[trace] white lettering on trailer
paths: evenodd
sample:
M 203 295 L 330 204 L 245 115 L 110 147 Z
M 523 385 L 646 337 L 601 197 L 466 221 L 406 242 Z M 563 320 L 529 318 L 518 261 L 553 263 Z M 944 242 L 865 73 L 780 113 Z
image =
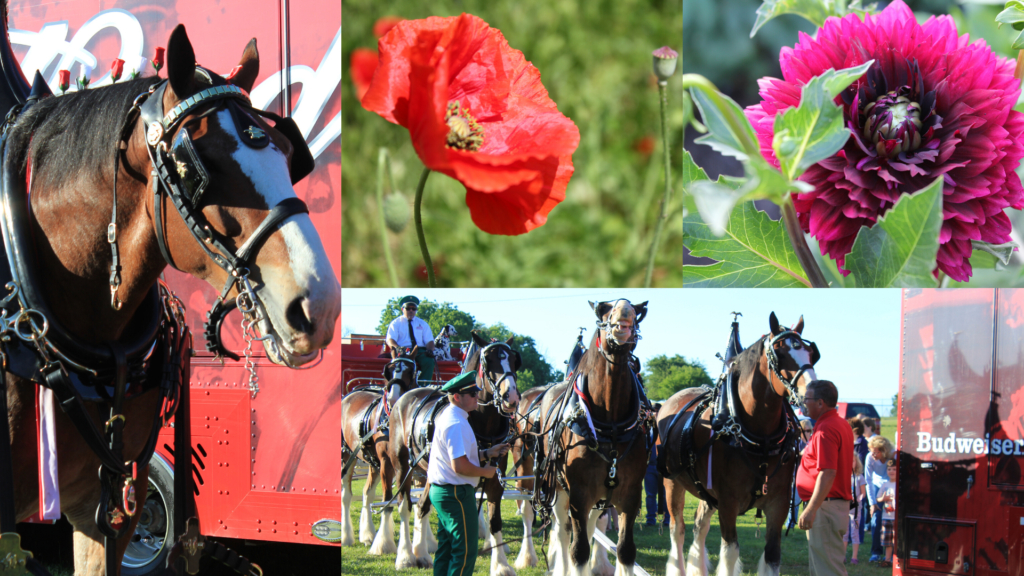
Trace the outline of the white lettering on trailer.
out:
M 959 437 L 953 431 L 947 436 L 933 436 L 930 432 L 918 432 L 917 453 L 935 453 L 989 455 L 1003 455 L 1024 456 L 1024 439 L 989 439 L 989 433 L 984 438 Z

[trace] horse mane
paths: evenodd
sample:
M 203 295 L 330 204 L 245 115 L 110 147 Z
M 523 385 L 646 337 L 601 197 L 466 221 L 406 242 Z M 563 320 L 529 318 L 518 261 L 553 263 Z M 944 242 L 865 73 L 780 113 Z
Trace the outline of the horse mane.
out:
M 480 359 L 480 355 L 483 349 L 474 341 L 472 341 L 466 351 L 465 359 L 462 372 L 465 373 L 476 370 L 479 364 Z
M 730 371 L 740 374 L 747 374 L 757 371 L 759 368 L 760 357 L 764 351 L 764 342 L 763 338 L 759 338 L 756 342 L 743 350 L 737 357 L 734 362 Z
M 21 177 L 25 176 L 26 159 L 31 151 L 33 182 L 43 184 L 38 190 L 52 189 L 58 190 L 69 181 L 69 175 L 107 174 L 113 169 L 114 143 L 120 139 L 122 126 L 135 98 L 160 81 L 158 77 L 152 76 L 117 83 L 99 88 L 89 89 L 41 99 L 20 116 L 10 133 L 8 144 Z

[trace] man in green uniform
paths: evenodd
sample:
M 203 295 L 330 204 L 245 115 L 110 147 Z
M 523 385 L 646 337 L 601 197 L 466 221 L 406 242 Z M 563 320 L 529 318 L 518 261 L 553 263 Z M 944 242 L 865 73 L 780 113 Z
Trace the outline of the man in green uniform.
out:
M 474 491 L 480 477 L 492 477 L 497 473 L 494 466 L 481 466 L 480 461 L 505 455 L 509 448 L 508 444 L 501 444 L 484 451 L 478 450 L 476 439 L 468 420 L 468 412 L 477 408 L 477 393 L 481 390 L 476 385 L 476 373 L 462 373 L 445 384 L 440 390 L 448 395 L 450 405 L 443 409 L 436 420 L 428 467 L 429 497 L 439 517 L 438 548 L 434 559 L 433 576 L 468 576 L 473 573 L 478 549 L 478 522 Z
M 435 367 L 433 334 L 428 324 L 422 319 L 415 316 L 419 303 L 419 299 L 412 295 L 401 298 L 400 306 L 403 313 L 389 324 L 386 335 L 386 342 L 391 347 L 409 348 L 418 347 L 414 360 L 421 372 L 419 379 L 420 383 L 432 383 Z

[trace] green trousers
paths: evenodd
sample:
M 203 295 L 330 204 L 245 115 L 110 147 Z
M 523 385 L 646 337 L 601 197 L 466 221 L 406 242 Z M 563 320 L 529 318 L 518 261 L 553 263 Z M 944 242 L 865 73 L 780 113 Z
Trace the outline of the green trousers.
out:
M 415 360 L 417 365 L 421 372 L 419 379 L 420 383 L 432 383 L 436 364 L 433 353 L 425 348 L 421 348 L 417 350 Z
M 438 548 L 434 556 L 433 576 L 469 576 L 473 573 L 478 551 L 478 520 L 474 494 L 474 487 L 469 485 L 449 486 L 441 486 L 431 485 L 429 496 L 432 504 L 437 512 L 439 521 L 438 537 Z

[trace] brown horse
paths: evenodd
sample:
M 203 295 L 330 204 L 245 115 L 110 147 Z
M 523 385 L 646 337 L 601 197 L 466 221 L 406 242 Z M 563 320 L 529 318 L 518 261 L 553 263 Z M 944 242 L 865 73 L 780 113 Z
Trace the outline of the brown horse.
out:
M 545 394 L 541 404 L 541 428 L 547 437 L 542 439 L 541 462 L 537 463 L 537 488 L 533 506 L 552 512 L 550 565 L 556 575 L 589 573 L 590 541 L 604 505 L 614 506 L 620 515 L 617 554 L 617 574 L 633 575 L 637 548 L 633 539 L 633 525 L 641 506 L 642 485 L 648 458 L 647 434 L 652 413 L 635 371 L 633 351 L 639 338 L 639 324 L 647 313 L 646 302 L 635 305 L 626 300 L 590 304 L 597 315 L 599 329 L 590 344 L 572 381 L 554 386 Z M 570 529 L 573 539 L 570 549 Z
M 5 167 L 12 182 L 31 194 L 22 213 L 5 219 L 5 242 L 11 242 L 11 227 L 24 229 L 27 241 L 17 273 L 22 294 L 48 306 L 31 306 L 47 313 L 49 344 L 61 349 L 70 360 L 78 350 L 109 350 L 90 360 L 105 378 L 73 377 L 96 390 L 112 388 L 125 364 L 114 349 L 129 350 L 128 394 L 118 417 L 123 424 L 123 460 L 135 460 L 146 443 L 163 399 L 158 388 L 139 393 L 140 374 L 150 371 L 148 381 L 159 384 L 161 375 L 147 359 L 145 328 L 159 308 L 152 297 L 159 276 L 169 262 L 182 271 L 209 282 L 230 301 L 245 287 L 247 317 L 271 360 L 294 368 L 310 361 L 331 341 L 340 311 L 340 286 L 308 214 L 295 209 L 274 220 L 265 220 L 283 200 L 291 208 L 298 206 L 289 174 L 294 142 L 251 109 L 229 98 L 207 99 L 200 94 L 225 81 L 196 66 L 195 54 L 182 25 L 171 33 L 166 52 L 167 83 L 158 88 L 159 78 L 147 77 L 56 97 L 44 97 L 22 113 L 8 133 Z M 104 573 L 103 535 L 94 518 L 102 493 L 96 474 L 102 463 L 64 411 L 54 411 L 62 510 L 75 528 L 75 575 L 84 576 Z M 14 480 L 15 514 L 19 520 L 36 514 L 40 507 L 35 414 L 36 383 L 8 371 L 6 381 Z M 205 240 L 198 241 L 159 182 L 155 164 L 186 139 L 195 155 L 189 167 L 205 167 L 206 185 L 196 183 L 192 224 L 205 226 Z M 260 66 L 254 39 L 245 49 L 230 87 L 217 91 L 251 90 Z M 144 121 L 133 102 L 182 113 L 159 133 Z M 111 415 L 103 400 L 84 402 L 86 418 L 102 432 Z M 137 513 L 115 545 L 118 566 L 138 521 Z M 243 140 L 236 108 L 263 146 L 256 149 Z M 144 503 L 148 469 L 140 469 L 135 484 L 142 489 L 137 501 Z M 233 269 L 237 283 L 226 283 L 233 274 L 221 267 L 224 261 L 242 261 L 246 269 Z M 221 246 L 232 251 L 232 259 L 217 254 Z M 142 345 L 138 365 L 131 354 Z M 111 244 L 119 247 L 119 262 L 112 254 Z M 111 275 L 113 264 L 118 270 L 118 286 Z M 115 223 L 111 223 L 112 204 L 116 209 Z M 91 367 L 79 356 L 76 363 Z
M 389 429 L 388 418 L 395 404 L 402 395 L 417 388 L 417 369 L 414 359 L 417 347 L 410 352 L 401 354 L 398 348 L 392 348 L 391 352 L 393 360 L 385 366 L 383 372 L 384 386 L 359 388 L 346 395 L 341 401 L 343 462 L 342 481 L 342 546 L 354 545 L 355 541 L 351 520 L 352 478 L 355 457 L 369 464 L 370 470 L 363 492 L 363 503 L 360 521 L 360 541 L 370 546 L 369 555 L 394 554 L 397 550 L 392 529 L 384 530 L 386 523 L 382 522 L 380 531 L 375 538 L 371 516 L 371 505 L 377 483 L 383 480 L 384 502 L 392 498 L 392 485 L 396 475 L 389 453 Z M 359 441 L 370 435 L 364 442 Z
M 730 360 L 716 395 L 703 388 L 689 388 L 676 393 L 664 403 L 657 417 L 663 452 L 659 464 L 665 477 L 667 504 L 671 519 L 671 547 L 666 575 L 679 576 L 683 573 L 683 549 L 685 522 L 682 516 L 687 491 L 701 498 L 694 525 L 694 540 L 687 559 L 686 574 L 707 574 L 708 562 L 705 540 L 713 511 L 717 508 L 722 538 L 717 575 L 733 576 L 741 573 L 736 525 L 736 517 L 755 507 L 766 514 L 766 543 L 758 568 L 758 575 L 779 575 L 782 527 L 789 511 L 798 427 L 787 403 L 800 404 L 807 385 L 816 378 L 813 367 L 818 358 L 816 345 L 802 340 L 803 318 L 790 330 L 780 325 L 774 313 L 770 316 L 770 333 Z
M 478 408 L 468 415 L 480 450 L 504 442 L 512 433 L 510 421 L 520 401 L 515 375 L 522 363 L 519 353 L 512 348 L 512 337 L 504 342 L 489 342 L 473 331 L 474 345 L 468 350 L 463 372 L 475 371 L 477 385 L 480 389 Z M 428 466 L 427 452 L 433 431 L 433 419 L 447 403 L 447 398 L 435 390 L 418 390 L 404 396 L 395 407 L 392 418 L 391 457 L 403 480 L 399 488 L 401 525 L 400 542 L 408 542 L 409 518 L 411 507 L 411 474 L 414 466 L 424 475 Z M 490 520 L 488 528 L 481 526 L 481 537 L 486 539 L 492 547 L 491 575 L 496 576 L 514 576 L 514 570 L 508 565 L 502 540 L 500 506 L 503 484 L 494 477 L 484 483 Z M 400 545 L 395 569 L 432 566 L 427 538 L 432 538 L 428 521 L 430 509 L 428 484 L 419 503 L 416 520 L 418 531 L 412 545 L 407 550 Z M 507 454 L 496 462 L 500 471 L 507 467 Z

